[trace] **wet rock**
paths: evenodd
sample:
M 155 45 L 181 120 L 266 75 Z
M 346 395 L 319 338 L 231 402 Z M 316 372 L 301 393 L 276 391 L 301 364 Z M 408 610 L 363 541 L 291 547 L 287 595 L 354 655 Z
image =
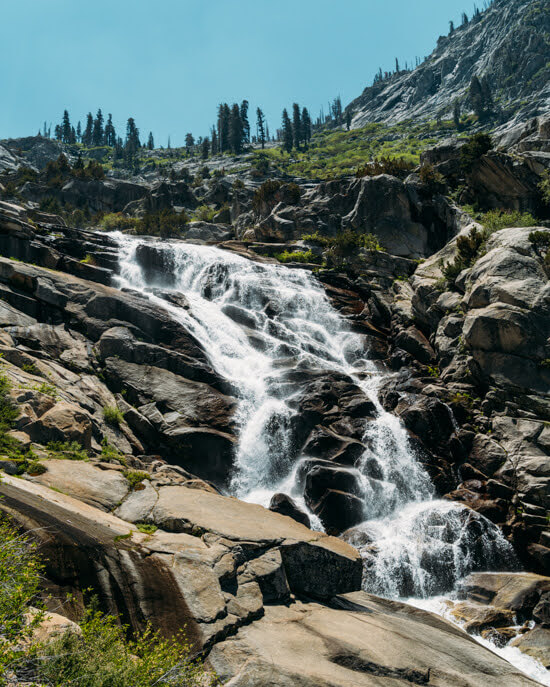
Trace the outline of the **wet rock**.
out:
M 289 517 L 309 528 L 310 526 L 310 520 L 308 515 L 300 509 L 292 498 L 285 494 L 281 493 L 277 493 L 272 496 L 269 507 L 269 510 Z
M 434 361 L 435 355 L 432 347 L 424 335 L 416 327 L 412 326 L 400 331 L 395 338 L 395 344 L 412 355 L 421 362 L 426 364 Z
M 203 222 L 190 222 L 186 231 L 186 239 L 197 239 L 211 243 L 214 243 L 228 240 L 233 238 L 233 231 L 229 227 L 211 223 Z

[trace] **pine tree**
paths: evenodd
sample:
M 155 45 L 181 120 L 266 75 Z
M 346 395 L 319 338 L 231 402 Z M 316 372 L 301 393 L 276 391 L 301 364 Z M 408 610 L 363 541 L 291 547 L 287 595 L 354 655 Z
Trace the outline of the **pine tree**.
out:
M 127 121 L 126 139 L 124 149 L 124 154 L 127 166 L 136 169 L 137 165 L 137 155 L 140 147 L 139 132 L 134 120 L 131 116 Z
M 56 140 L 61 141 L 62 139 L 62 129 L 61 125 L 56 125 L 54 129 L 54 136 Z
M 116 146 L 116 133 L 115 128 L 112 121 L 112 115 L 113 114 L 109 113 L 107 122 L 105 126 L 104 139 L 105 145 L 112 147 Z
M 229 123 L 229 135 L 231 151 L 236 155 L 242 153 L 243 133 L 243 125 L 241 117 L 239 105 L 236 103 L 232 106 Z
M 302 139 L 305 145 L 308 145 L 311 138 L 311 119 L 308 110 L 304 107 L 302 111 L 301 119 L 302 131 Z
M 265 137 L 267 142 L 271 141 L 270 140 L 269 126 L 268 125 L 267 120 L 265 120 Z
M 256 112 L 257 120 L 256 127 L 257 135 L 257 139 L 260 143 L 263 150 L 265 147 L 266 138 L 265 123 L 265 118 L 262 110 L 258 107 Z
M 71 131 L 70 136 L 69 143 L 73 144 L 76 143 L 77 139 L 76 136 L 76 132 L 74 126 L 71 126 Z
M 187 154 L 192 157 L 193 152 L 193 148 L 195 144 L 195 141 L 193 136 L 191 133 L 187 133 L 185 139 L 185 143 Z
M 395 58 L 396 72 L 397 73 L 401 72 L 400 71 L 400 67 L 398 59 L 399 58 Z
M 483 120 L 485 116 L 484 97 L 482 87 L 478 77 L 474 75 L 472 78 L 469 89 L 469 96 L 472 107 L 479 120 Z
M 227 103 L 219 104 L 218 113 L 218 130 L 219 152 L 222 153 L 229 149 L 229 128 L 230 110 Z
M 460 105 L 458 100 L 455 100 L 453 107 L 453 121 L 455 125 L 455 126 L 460 132 L 461 126 L 460 118 L 461 114 Z
M 76 133 L 76 138 L 77 142 L 81 142 L 82 136 L 82 132 L 80 120 L 77 124 Z
M 243 135 L 243 144 L 246 144 L 250 142 L 250 125 L 248 117 L 249 102 L 246 99 L 242 101 L 240 108 L 240 116 L 242 125 Z
M 71 135 L 71 127 L 69 115 L 68 111 L 64 110 L 61 128 L 61 140 L 65 143 L 70 143 Z
M 104 120 L 101 109 L 98 109 L 96 117 L 93 123 L 92 138 L 92 145 L 97 146 L 101 146 L 104 142 L 104 133 L 103 122 Z
M 82 143 L 88 147 L 92 145 L 93 125 L 93 117 L 90 111 L 87 115 L 87 121 L 85 130 L 82 136 Z
M 294 146 L 296 149 L 300 149 L 301 142 L 303 139 L 302 126 L 301 113 L 299 105 L 297 103 L 293 103 L 293 117 L 292 121 L 293 139 Z
M 483 100 L 483 105 L 485 112 L 485 116 L 490 115 L 494 113 L 494 102 L 490 85 L 487 76 L 484 76 L 481 81 L 481 85 Z
M 290 153 L 292 151 L 293 143 L 293 132 L 292 125 L 287 111 L 285 107 L 282 114 L 282 134 L 283 148 L 286 152 Z
M 468 24 L 469 20 L 467 15 L 464 11 L 462 14 L 462 26 L 464 26 Z
M 150 150 L 154 150 L 154 140 L 152 132 L 150 132 L 149 135 L 148 139 L 147 148 Z
M 208 137 L 206 137 L 202 140 L 201 145 L 201 159 L 206 160 L 209 156 L 210 145 L 210 141 Z
M 218 139 L 216 131 L 216 129 L 213 125 L 211 132 L 211 149 L 212 155 L 217 155 L 219 151 L 218 146 Z
M 449 21 L 449 35 L 453 34 L 455 29 L 454 23 L 451 19 L 451 21 Z

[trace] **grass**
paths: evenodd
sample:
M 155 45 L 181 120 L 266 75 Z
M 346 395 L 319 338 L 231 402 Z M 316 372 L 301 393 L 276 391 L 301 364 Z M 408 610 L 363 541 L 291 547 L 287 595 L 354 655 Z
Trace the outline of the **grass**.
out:
M 78 441 L 65 442 L 57 441 L 52 441 L 47 444 L 46 447 L 49 452 L 49 459 L 60 459 L 80 461 L 86 461 L 89 457 L 87 452 Z
M 40 384 L 33 387 L 34 390 L 49 396 L 53 398 L 58 398 L 58 392 L 56 387 L 46 382 Z
M 158 529 L 156 525 L 149 523 L 141 523 L 139 522 L 135 524 L 138 530 L 138 531 L 142 533 L 151 535 L 155 533 Z
M 89 254 L 85 254 L 87 255 L 81 260 L 80 261 L 81 264 L 85 264 L 94 266 L 97 264 L 95 258 Z
M 103 415 L 106 422 L 112 426 L 119 427 L 122 422 L 124 421 L 124 417 L 121 411 L 115 406 L 105 406 L 103 409 Z
M 434 145 L 437 141 L 442 129 L 455 130 L 451 121 L 445 121 L 438 125 L 434 122 L 406 122 L 392 126 L 379 123 L 372 123 L 360 129 L 349 131 L 324 130 L 314 134 L 309 149 L 288 154 L 277 148 L 265 149 L 262 153 L 269 163 L 270 167 L 296 176 L 323 180 L 352 175 L 358 170 L 374 160 L 384 158 L 401 160 L 412 166 L 419 165 L 420 155 L 425 149 Z
M 315 263 L 320 262 L 320 258 L 314 254 L 311 250 L 306 251 L 302 251 L 290 252 L 286 250 L 273 256 L 282 263 L 296 262 L 299 263 Z

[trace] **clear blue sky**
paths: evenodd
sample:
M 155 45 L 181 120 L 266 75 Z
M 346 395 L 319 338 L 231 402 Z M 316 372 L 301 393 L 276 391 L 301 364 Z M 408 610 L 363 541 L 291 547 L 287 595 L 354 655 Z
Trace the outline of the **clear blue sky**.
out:
M 3 30 L 0 45 L 0 138 L 34 135 L 44 120 L 56 124 L 67 107 L 74 123 L 100 106 L 105 114 L 112 111 L 116 128 L 122 130 L 128 116 L 134 116 L 143 138 L 152 129 L 157 145 L 166 145 L 169 134 L 173 145 L 183 145 L 186 132 L 206 136 L 220 101 L 235 102 L 247 98 L 254 111 L 259 104 L 266 114 L 272 132 L 279 125 L 281 109 L 295 101 L 308 107 L 315 118 L 321 105 L 340 93 L 345 105 L 362 91 L 379 67 L 392 69 L 396 55 L 402 63 L 430 53 L 439 35 L 447 32 L 450 18 L 457 22 L 463 9 L 471 15 L 473 0 L 226 0 L 0 0 Z

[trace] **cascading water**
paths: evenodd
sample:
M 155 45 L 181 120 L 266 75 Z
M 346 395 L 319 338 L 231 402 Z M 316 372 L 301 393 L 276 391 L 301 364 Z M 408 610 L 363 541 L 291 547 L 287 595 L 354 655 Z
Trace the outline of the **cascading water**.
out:
M 514 558 L 510 547 L 496 526 L 459 505 L 434 499 L 430 479 L 415 457 L 407 435 L 398 418 L 384 411 L 378 400 L 378 390 L 385 373 L 364 355 L 362 336 L 352 333 L 343 318 L 332 308 L 321 285 L 308 271 L 255 262 L 218 248 L 175 241 L 151 241 L 115 234 L 120 247 L 120 286 L 141 291 L 181 322 L 202 344 L 215 370 L 233 384 L 238 400 L 237 423 L 239 434 L 231 492 L 239 498 L 267 505 L 274 492 L 284 491 L 306 508 L 296 477 L 297 468 L 291 452 L 293 411 L 291 400 L 297 388 L 287 383 L 288 370 L 327 370 L 349 376 L 374 404 L 377 418 L 365 422 L 365 452 L 357 464 L 364 495 L 364 524 L 354 528 L 347 539 L 361 551 L 365 562 L 364 589 L 385 596 L 427 596 L 451 590 L 459 579 L 475 568 L 503 567 Z M 179 307 L 154 294 L 158 288 L 184 294 L 190 307 Z M 153 250 L 159 265 L 155 270 L 138 253 Z M 373 459 L 377 463 L 377 479 L 371 479 L 366 468 Z M 312 517 L 314 527 L 321 524 Z

